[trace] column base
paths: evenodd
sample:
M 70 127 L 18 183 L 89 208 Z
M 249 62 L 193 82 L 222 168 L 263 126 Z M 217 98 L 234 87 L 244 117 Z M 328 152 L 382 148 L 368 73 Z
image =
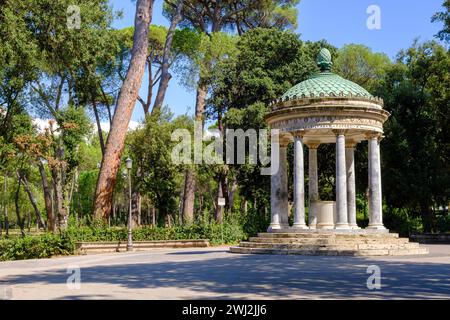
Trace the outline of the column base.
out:
M 355 224 L 356 225 L 350 225 L 348 226 L 352 229 L 362 229 L 360 227 Z
M 336 224 L 334 228 L 335 229 L 351 229 L 351 227 L 347 224 Z
M 316 227 L 317 228 L 312 228 L 315 229 L 330 229 L 328 230 L 334 229 L 334 224 L 324 223 L 318 223 Z
M 379 224 L 375 225 L 370 225 L 365 229 L 373 229 L 380 230 L 384 230 L 386 229 L 382 224 Z
M 308 225 L 309 229 L 316 229 L 317 228 L 316 225 L 309 225 L 309 227 Z
M 270 224 L 267 230 L 267 232 L 272 232 L 274 230 L 278 230 L 282 228 L 280 224 L 278 223 L 274 223 Z
M 299 224 L 301 223 L 297 224 L 295 222 L 292 228 L 295 229 L 308 229 L 308 226 L 305 224 Z

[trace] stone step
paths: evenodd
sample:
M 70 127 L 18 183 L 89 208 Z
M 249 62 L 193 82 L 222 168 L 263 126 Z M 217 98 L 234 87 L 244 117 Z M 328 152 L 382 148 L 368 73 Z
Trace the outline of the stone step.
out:
M 301 232 L 297 233 L 258 233 L 258 237 L 271 238 L 326 238 L 349 239 L 386 239 L 399 238 L 398 233 L 387 233 L 377 234 L 373 233 L 363 234 L 346 234 L 340 233 L 336 234 L 330 233 L 304 233 Z
M 335 243 L 335 239 L 333 238 L 280 238 L 258 237 L 251 237 L 250 236 L 249 241 L 254 242 L 275 243 L 308 243 L 327 244 L 331 244 Z
M 320 233 L 258 233 L 257 237 L 274 238 L 331 238 L 335 236 L 332 234 Z
M 272 249 L 262 248 L 242 247 L 230 247 L 230 253 L 253 254 L 281 254 L 304 255 L 322 255 L 335 256 L 339 255 L 354 256 L 372 256 L 395 255 L 413 255 L 428 254 L 428 250 L 425 248 L 410 249 L 388 250 L 377 250 L 373 249 L 361 250 L 317 250 L 295 249 Z
M 383 250 L 391 250 L 416 249 L 420 247 L 417 243 L 399 244 L 357 244 L 353 243 L 345 244 L 316 244 L 318 243 L 311 244 L 293 243 L 289 244 L 281 243 L 272 243 L 250 242 L 242 241 L 239 246 L 246 247 L 258 248 L 277 249 L 294 249 L 317 250 Z
M 301 243 L 324 244 L 384 244 L 382 243 L 391 244 L 404 244 L 409 242 L 408 238 L 388 238 L 370 239 L 358 238 L 354 239 L 350 238 L 338 239 L 332 237 L 318 238 L 309 238 L 311 237 L 303 238 L 281 238 L 259 237 L 250 237 L 248 241 L 255 242 L 278 243 Z
M 240 245 L 242 247 L 258 248 L 277 249 L 291 249 L 314 250 L 358 250 L 357 245 L 338 245 L 328 244 L 324 245 L 316 244 L 281 244 L 265 243 L 245 242 L 241 242 Z

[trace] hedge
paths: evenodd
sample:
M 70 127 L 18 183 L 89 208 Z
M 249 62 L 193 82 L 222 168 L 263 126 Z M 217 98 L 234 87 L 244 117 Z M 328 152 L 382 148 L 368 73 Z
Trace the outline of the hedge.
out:
M 0 240 L 0 261 L 42 258 L 48 258 L 57 255 L 67 255 L 74 254 L 75 242 L 86 241 L 127 241 L 127 228 L 89 227 L 70 227 L 60 235 L 50 233 L 34 236 L 27 236 L 24 238 L 19 238 Z M 165 240 L 198 239 L 209 239 L 211 244 L 215 245 L 222 244 L 234 244 L 248 237 L 247 235 L 239 225 L 225 223 L 221 225 L 215 224 L 192 225 L 186 226 L 177 226 L 169 228 L 157 227 L 147 227 L 137 228 L 133 230 L 133 240 L 138 241 Z

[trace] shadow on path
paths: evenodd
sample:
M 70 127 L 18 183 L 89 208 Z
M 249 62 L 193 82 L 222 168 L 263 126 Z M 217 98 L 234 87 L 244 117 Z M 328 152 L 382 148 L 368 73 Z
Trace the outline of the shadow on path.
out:
M 450 299 L 450 264 L 418 263 L 398 261 L 382 261 L 358 257 L 329 257 L 269 255 L 248 255 L 228 254 L 223 257 L 206 257 L 202 254 L 202 259 L 188 261 L 164 262 L 112 265 L 101 265 L 81 268 L 81 278 L 83 283 L 98 284 L 106 283 L 118 285 L 124 289 L 135 289 L 156 288 L 162 290 L 167 287 L 193 290 L 201 295 L 209 291 L 211 297 L 222 297 L 244 296 L 250 294 L 265 298 L 319 297 L 323 299 L 364 298 L 381 298 L 390 299 L 395 298 L 424 299 L 443 298 Z M 65 283 L 67 278 L 66 270 L 50 270 L 40 274 L 8 276 L 0 280 L 0 284 L 16 285 L 21 284 L 58 284 Z M 381 290 L 368 290 L 366 284 L 369 276 L 366 272 L 368 265 L 378 265 L 381 270 Z M 165 255 L 180 254 L 195 254 L 195 251 L 179 253 L 169 253 Z M 151 260 L 151 255 L 144 258 Z

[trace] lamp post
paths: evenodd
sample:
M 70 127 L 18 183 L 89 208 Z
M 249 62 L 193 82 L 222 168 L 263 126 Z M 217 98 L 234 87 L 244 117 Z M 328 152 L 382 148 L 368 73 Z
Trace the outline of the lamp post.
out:
M 132 197 L 131 180 L 131 176 L 132 162 L 131 158 L 128 157 L 125 161 L 128 175 L 129 199 L 129 206 L 128 227 L 128 236 L 127 247 L 127 251 L 132 251 L 133 249 L 132 236 Z

